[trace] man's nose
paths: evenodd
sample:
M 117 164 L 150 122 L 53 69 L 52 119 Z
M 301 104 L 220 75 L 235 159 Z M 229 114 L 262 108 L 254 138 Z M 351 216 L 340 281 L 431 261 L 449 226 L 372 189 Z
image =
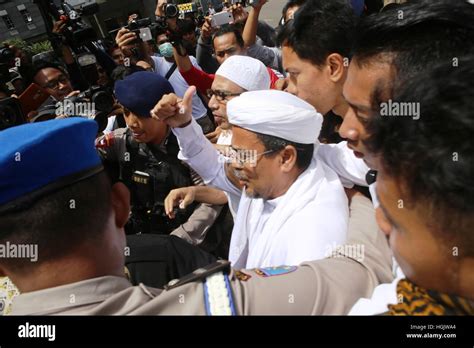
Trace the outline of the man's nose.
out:
M 286 89 L 285 87 L 284 91 L 294 95 L 296 96 L 298 95 L 298 91 L 295 83 L 291 82 L 291 80 L 287 78 L 285 82 L 286 86 Z
M 354 112 L 350 107 L 350 109 L 347 113 L 343 119 L 343 121 L 339 129 L 339 134 L 342 138 L 350 140 L 355 141 L 359 139 L 359 132 L 357 126 L 358 121 L 357 120 Z
M 212 110 L 217 110 L 219 106 L 216 98 L 214 95 L 212 95 L 208 103 L 209 108 Z

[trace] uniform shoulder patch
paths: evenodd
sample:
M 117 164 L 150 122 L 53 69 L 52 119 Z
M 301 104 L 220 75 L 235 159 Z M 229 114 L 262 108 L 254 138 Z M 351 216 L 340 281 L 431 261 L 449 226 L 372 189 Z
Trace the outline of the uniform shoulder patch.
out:
M 260 268 L 255 270 L 255 273 L 260 276 L 264 277 L 268 277 L 282 275 L 287 274 L 293 272 L 297 270 L 297 266 L 277 266 L 279 267 L 274 267 Z

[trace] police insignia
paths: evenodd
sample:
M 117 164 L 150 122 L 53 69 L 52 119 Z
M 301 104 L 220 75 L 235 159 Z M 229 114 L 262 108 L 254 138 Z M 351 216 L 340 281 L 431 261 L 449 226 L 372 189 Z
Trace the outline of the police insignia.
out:
M 272 267 L 256 269 L 255 272 L 260 276 L 264 277 L 268 277 L 282 275 L 290 273 L 295 271 L 298 268 L 295 266 L 281 266 L 277 267 Z
M 251 277 L 251 275 L 245 273 L 240 271 L 235 271 L 235 274 L 234 272 L 235 277 L 241 281 L 246 281 L 250 279 Z

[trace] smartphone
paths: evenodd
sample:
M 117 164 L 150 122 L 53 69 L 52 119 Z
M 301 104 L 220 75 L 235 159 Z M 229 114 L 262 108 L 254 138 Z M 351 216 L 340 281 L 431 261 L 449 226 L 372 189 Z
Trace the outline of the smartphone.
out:
M 225 12 L 225 11 L 213 15 L 211 19 L 211 26 L 214 27 L 222 26 L 223 25 L 228 24 L 234 21 L 234 20 L 233 16 L 231 12 Z
M 19 100 L 22 106 L 23 111 L 25 115 L 32 111 L 36 111 L 49 97 L 45 90 L 33 82 L 19 97 Z
M 248 0 L 248 5 L 253 6 L 251 7 L 255 7 L 259 5 L 260 1 L 261 0 Z
M 152 41 L 153 39 L 152 32 L 151 34 L 151 29 L 148 27 L 144 28 L 140 28 L 139 31 L 138 35 L 143 42 Z

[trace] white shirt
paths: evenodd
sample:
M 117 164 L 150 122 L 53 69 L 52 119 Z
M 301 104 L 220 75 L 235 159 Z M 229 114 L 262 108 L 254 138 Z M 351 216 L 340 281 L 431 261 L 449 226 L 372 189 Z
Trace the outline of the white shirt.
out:
M 320 144 L 318 151 L 318 157 L 328 166 L 338 174 L 344 187 L 351 188 L 355 185 L 367 187 L 368 185 L 374 207 L 377 208 L 379 204 L 376 194 L 376 182 L 375 182 L 369 186 L 366 181 L 366 175 L 370 169 L 362 159 L 356 157 L 351 149 L 348 148 L 347 141 L 343 141 L 337 144 Z
M 216 187 L 226 192 L 233 206 L 238 206 L 231 242 L 229 258 L 235 268 L 250 268 L 286 265 L 297 265 L 305 261 L 323 259 L 331 245 L 345 243 L 348 219 L 348 208 L 347 199 L 339 179 L 335 173 L 320 161 L 313 160 L 309 168 L 299 176 L 284 195 L 273 200 L 266 201 L 249 197 L 230 182 L 226 175 L 223 157 L 204 136 L 194 119 L 188 127 L 173 129 L 180 146 L 179 158 L 187 163 L 204 179 L 205 183 Z
M 170 75 L 169 81 L 178 97 L 183 98 L 186 91 L 189 87 L 189 84 L 185 80 L 179 71 L 179 68 L 176 68 L 174 72 Z M 156 56 L 152 56 L 153 61 L 155 66 L 154 71 L 165 78 L 170 69 L 173 65 L 173 63 L 167 61 L 164 57 Z M 199 119 L 207 115 L 207 110 L 206 108 L 197 94 L 194 94 L 192 102 L 192 114 L 194 119 Z M 202 70 L 193 56 L 189 56 L 193 65 L 200 70 Z

